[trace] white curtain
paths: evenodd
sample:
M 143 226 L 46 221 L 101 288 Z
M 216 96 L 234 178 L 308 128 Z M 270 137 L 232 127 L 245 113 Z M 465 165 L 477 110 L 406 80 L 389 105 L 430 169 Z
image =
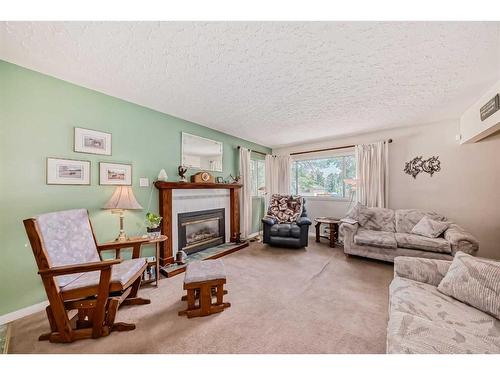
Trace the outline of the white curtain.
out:
M 358 145 L 355 147 L 356 159 L 356 176 L 357 180 L 356 189 L 357 201 L 369 207 L 379 207 L 383 208 L 388 207 L 388 173 L 389 169 L 388 156 L 388 144 L 385 142 L 377 142 L 370 144 Z
M 252 193 L 250 168 L 251 158 L 251 151 L 240 146 L 239 157 L 239 169 L 243 187 L 242 187 L 240 203 L 240 230 L 242 239 L 246 239 L 252 232 Z
M 290 155 L 266 155 L 265 162 L 265 177 L 266 199 L 266 208 L 272 194 L 290 194 L 290 172 L 292 159 Z

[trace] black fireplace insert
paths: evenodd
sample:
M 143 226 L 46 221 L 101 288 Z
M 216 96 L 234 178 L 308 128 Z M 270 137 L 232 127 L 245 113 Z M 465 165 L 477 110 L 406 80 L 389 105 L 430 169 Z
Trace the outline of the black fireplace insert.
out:
M 225 243 L 225 211 L 222 207 L 221 209 L 216 209 L 183 213 L 178 213 L 178 250 L 183 250 L 188 255 L 202 250 L 211 247 Z

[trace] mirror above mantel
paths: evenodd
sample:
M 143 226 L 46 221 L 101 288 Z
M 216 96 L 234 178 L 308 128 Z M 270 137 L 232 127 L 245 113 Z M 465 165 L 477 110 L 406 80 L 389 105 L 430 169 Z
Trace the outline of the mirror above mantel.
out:
M 182 142 L 181 155 L 182 165 L 188 168 L 204 170 L 209 171 L 222 172 L 223 144 L 220 142 L 191 134 L 182 132 Z

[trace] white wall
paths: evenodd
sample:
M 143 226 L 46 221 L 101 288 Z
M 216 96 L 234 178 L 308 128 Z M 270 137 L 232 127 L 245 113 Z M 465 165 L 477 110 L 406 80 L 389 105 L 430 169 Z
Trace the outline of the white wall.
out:
M 311 144 L 284 148 L 272 149 L 276 154 L 354 144 L 365 143 L 392 138 L 394 142 L 389 145 L 390 155 L 389 208 L 418 208 L 434 210 L 445 215 L 471 232 L 479 239 L 480 245 L 479 255 L 493 258 L 500 259 L 500 134 L 495 134 L 476 143 L 462 144 L 455 139 L 460 130 L 459 120 L 451 120 L 443 122 L 389 130 Z M 416 156 L 439 156 L 442 170 L 431 177 L 424 172 L 415 179 L 403 172 L 404 164 Z M 325 216 L 342 216 L 347 210 L 347 202 L 325 201 L 315 201 L 309 200 L 307 204 L 310 217 Z

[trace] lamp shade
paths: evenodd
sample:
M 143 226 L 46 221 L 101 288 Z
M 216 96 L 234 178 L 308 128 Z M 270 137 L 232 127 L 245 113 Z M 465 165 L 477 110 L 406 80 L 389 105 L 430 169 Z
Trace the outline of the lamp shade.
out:
M 141 209 L 143 208 L 137 201 L 130 186 L 117 186 L 113 194 L 107 203 L 102 207 L 105 209 L 113 209 L 120 210 L 118 209 L 130 210 Z

